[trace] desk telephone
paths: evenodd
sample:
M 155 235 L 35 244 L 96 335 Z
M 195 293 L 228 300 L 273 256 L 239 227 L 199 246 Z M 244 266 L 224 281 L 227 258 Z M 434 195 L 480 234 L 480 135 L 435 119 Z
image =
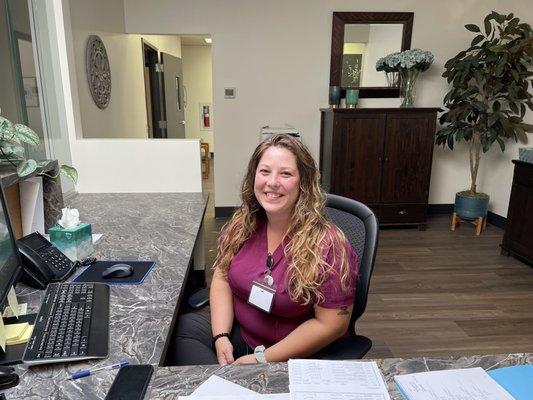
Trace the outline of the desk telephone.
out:
M 17 240 L 17 245 L 19 249 L 24 267 L 23 271 L 22 280 L 30 286 L 40 289 L 45 289 L 50 282 L 56 282 L 63 281 L 76 268 L 76 264 L 72 261 L 43 236 L 37 231 Z

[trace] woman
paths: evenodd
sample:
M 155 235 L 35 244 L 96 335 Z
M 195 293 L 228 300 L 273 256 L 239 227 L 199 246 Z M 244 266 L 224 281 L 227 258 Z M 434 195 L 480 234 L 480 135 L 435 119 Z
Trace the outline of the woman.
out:
M 325 197 L 319 186 L 319 174 L 313 159 L 305 146 L 298 140 L 288 135 L 275 135 L 259 144 L 251 158 L 242 186 L 242 205 L 225 227 L 219 239 L 219 248 L 210 293 L 210 313 L 205 311 L 183 315 L 176 328 L 171 363 L 177 365 L 204 364 L 240 364 L 281 361 L 312 356 L 337 339 L 346 336 L 354 299 L 354 290 L 358 266 L 356 255 L 341 231 L 325 218 L 323 212 Z

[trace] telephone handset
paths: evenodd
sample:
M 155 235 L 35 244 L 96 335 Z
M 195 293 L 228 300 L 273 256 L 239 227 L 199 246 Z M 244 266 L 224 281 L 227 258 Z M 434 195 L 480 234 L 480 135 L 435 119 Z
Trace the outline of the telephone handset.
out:
M 49 241 L 37 231 L 17 240 L 17 244 L 22 258 L 23 268 L 22 281 L 33 287 L 40 289 L 45 289 L 50 282 L 55 282 L 64 280 L 75 268 L 75 264 Z

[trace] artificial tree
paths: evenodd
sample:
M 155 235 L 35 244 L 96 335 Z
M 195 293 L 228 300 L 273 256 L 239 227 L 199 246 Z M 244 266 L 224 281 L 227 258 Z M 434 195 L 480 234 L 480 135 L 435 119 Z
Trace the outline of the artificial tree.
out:
M 532 95 L 529 90 L 533 64 L 533 32 L 530 25 L 522 22 L 512 14 L 504 15 L 493 11 L 484 18 L 484 32 L 476 24 L 467 24 L 464 28 L 476 34 L 468 48 L 446 62 L 444 75 L 451 87 L 444 99 L 444 105 L 447 109 L 440 117 L 440 122 L 444 127 L 437 133 L 436 144 L 447 146 L 453 150 L 455 141 L 465 140 L 468 144 L 471 184 L 468 193 L 462 193 L 474 197 L 485 194 L 478 193 L 476 182 L 482 153 L 487 152 L 496 141 L 502 150 L 505 151 L 505 140 L 510 138 L 527 144 L 527 132 L 533 131 L 533 126 L 523 122 L 527 107 L 533 111 Z

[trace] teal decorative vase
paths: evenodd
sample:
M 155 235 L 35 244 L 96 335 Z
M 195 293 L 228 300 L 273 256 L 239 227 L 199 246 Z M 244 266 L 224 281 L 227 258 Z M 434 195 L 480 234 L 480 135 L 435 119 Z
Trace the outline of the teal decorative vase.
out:
M 355 108 L 358 102 L 359 92 L 359 90 L 354 88 L 347 88 L 346 91 L 346 96 L 345 100 L 347 109 L 348 108 Z
M 455 200 L 454 211 L 458 214 L 460 218 L 465 219 L 475 219 L 481 217 L 485 217 L 488 211 L 489 197 L 487 194 L 481 193 L 477 193 L 476 196 L 472 196 L 469 191 L 464 191 L 456 193 Z

